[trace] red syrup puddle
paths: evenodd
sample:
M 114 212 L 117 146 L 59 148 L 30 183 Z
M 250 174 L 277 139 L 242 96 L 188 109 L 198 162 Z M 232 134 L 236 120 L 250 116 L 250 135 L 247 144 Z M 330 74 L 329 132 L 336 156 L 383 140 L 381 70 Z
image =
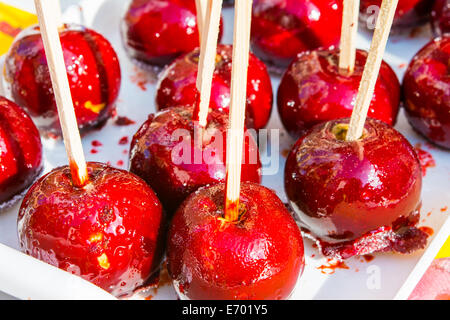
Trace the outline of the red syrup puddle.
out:
M 328 259 L 326 264 L 325 264 L 321 266 L 317 267 L 317 269 L 321 270 L 321 273 L 329 275 L 335 273 L 336 269 L 350 269 L 345 263 L 345 262 L 337 260 L 329 259 Z
M 118 160 L 120 161 L 117 161 L 116 165 L 117 163 L 117 166 L 122 167 L 124 165 L 124 161 L 122 160 Z
M 91 149 L 90 152 L 92 154 L 97 154 L 98 152 L 99 151 L 95 149 Z
M 448 208 L 447 206 L 444 207 L 439 210 L 442 212 L 446 212 Z
M 115 121 L 115 125 L 120 126 L 127 126 L 132 125 L 136 123 L 134 120 L 127 118 L 129 117 L 122 116 L 118 116 L 116 120 Z
M 104 145 L 101 143 L 101 142 L 97 140 L 93 140 L 91 143 L 92 146 L 95 147 L 100 147 Z
M 119 141 L 119 145 L 127 145 L 129 142 L 129 138 L 126 136 L 122 137 Z
M 426 151 L 421 148 L 421 144 L 416 144 L 415 147 L 416 152 L 420 162 L 422 169 L 422 173 L 425 178 L 427 171 L 428 168 L 433 168 L 437 165 L 433 157 L 430 153 Z
M 432 228 L 425 226 L 421 226 L 423 227 L 419 227 L 420 230 L 424 232 L 430 236 L 432 236 L 434 234 L 434 230 Z
M 366 262 L 371 262 L 375 257 L 373 255 L 367 254 L 369 255 L 364 255 L 362 256 Z

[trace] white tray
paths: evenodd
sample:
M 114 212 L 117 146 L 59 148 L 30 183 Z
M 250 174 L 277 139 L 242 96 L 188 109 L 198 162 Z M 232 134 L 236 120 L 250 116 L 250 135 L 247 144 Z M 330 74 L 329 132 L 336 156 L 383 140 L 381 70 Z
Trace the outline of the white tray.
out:
M 423 187 L 423 203 L 421 224 L 432 228 L 434 232 L 425 251 L 420 251 L 410 255 L 386 254 L 374 254 L 375 258 L 369 262 L 362 258 L 352 258 L 345 262 L 349 269 L 335 269 L 332 274 L 325 274 L 333 270 L 317 268 L 326 264 L 326 259 L 322 258 L 309 240 L 305 240 L 306 269 L 290 299 L 406 299 L 430 264 L 440 248 L 449 235 L 450 227 L 449 211 L 440 211 L 450 204 L 450 153 L 436 148 L 427 147 L 423 139 L 414 133 L 401 112 L 396 128 L 414 145 L 421 142 L 423 148 L 431 153 L 437 164 L 435 168 L 428 168 Z M 119 23 L 124 10 L 124 0 L 101 0 L 93 1 L 85 0 L 76 5 L 70 6 L 65 12 L 66 22 L 81 22 L 101 33 L 110 40 L 118 53 L 121 64 L 123 82 L 118 104 L 118 115 L 126 116 L 136 121 L 136 125 L 119 127 L 110 122 L 100 131 L 94 132 L 83 139 L 84 149 L 88 160 L 107 162 L 122 168 L 127 168 L 127 146 L 121 146 L 118 142 L 124 136 L 131 138 L 148 114 L 155 111 L 154 98 L 156 85 L 150 84 L 145 85 L 145 91 L 136 84 L 143 77 L 128 59 L 122 46 L 119 31 Z M 395 70 L 401 79 L 408 63 L 416 52 L 432 37 L 428 28 L 423 28 L 420 33 L 411 38 L 408 34 L 390 37 L 385 59 Z M 11 209 L 0 214 L 0 242 L 14 248 L 18 248 L 16 221 L 18 204 Z M 277 191 L 281 199 L 286 202 L 286 198 L 283 188 L 283 176 L 285 157 L 281 154 L 289 148 L 294 141 L 289 138 L 287 134 L 282 134 L 279 159 L 281 168 L 276 176 L 264 176 L 262 184 Z M 56 166 L 66 164 L 66 156 L 62 142 L 48 140 L 43 141 L 45 148 L 45 173 Z M 153 299 L 176 299 L 176 294 L 169 284 L 158 289 L 139 294 L 134 298 L 145 298 L 151 295 Z M 232 43 L 233 17 L 233 9 L 224 9 L 225 32 L 223 43 Z M 360 32 L 358 38 L 358 48 L 368 49 L 370 42 L 369 33 Z M 275 105 L 268 128 L 282 128 Z M 32 11 L 32 1 L 8 1 L 8 2 Z M 99 140 L 103 145 L 97 154 L 90 153 L 92 140 Z M 280 79 L 272 76 L 275 95 Z M 0 292 L 0 299 L 8 297 Z

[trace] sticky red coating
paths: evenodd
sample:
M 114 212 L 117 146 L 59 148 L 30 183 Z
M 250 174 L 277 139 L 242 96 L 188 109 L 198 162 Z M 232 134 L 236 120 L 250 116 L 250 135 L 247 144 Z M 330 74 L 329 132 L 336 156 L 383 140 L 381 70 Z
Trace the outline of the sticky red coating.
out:
M 418 52 L 411 62 L 406 72 L 403 82 L 403 86 L 404 104 L 408 120 L 415 130 L 420 133 L 433 143 L 443 148 L 450 149 L 450 38 L 450 34 L 442 38 L 438 38 L 430 42 Z
M 164 248 L 164 218 L 161 204 L 149 186 L 138 177 L 125 171 L 109 167 L 103 164 L 89 162 L 88 166 L 90 181 L 84 188 L 74 187 L 70 175 L 70 170 L 67 166 L 54 169 L 35 183 L 28 192 L 19 211 L 18 222 L 18 229 L 21 248 L 28 254 L 45 262 L 82 277 L 117 296 L 129 294 L 136 288 L 142 285 L 159 266 Z
M 431 15 L 432 24 L 433 30 L 436 36 L 441 36 L 445 34 L 450 34 L 450 0 L 436 0 L 432 10 Z
M 0 206 L 2 207 L 7 204 L 17 195 L 25 191 L 31 185 L 41 172 L 43 167 L 43 154 L 41 141 L 38 130 L 26 112 L 13 102 L 5 98 L 0 96 L 0 199 Z
M 267 63 L 281 68 L 285 68 L 290 64 L 297 54 L 303 51 L 316 49 L 322 47 L 338 46 L 340 38 L 342 19 L 342 1 L 338 0 L 311 0 L 307 1 L 289 0 L 255 0 L 253 6 L 251 39 L 252 49 L 257 56 Z
M 181 55 L 190 52 L 199 46 L 199 35 L 195 2 L 194 0 L 132 0 L 126 12 L 122 22 L 122 36 L 126 50 L 131 57 L 136 60 L 145 64 L 162 67 L 168 64 Z M 219 38 L 219 42 L 222 35 L 222 24 Z
M 339 242 L 355 240 L 382 227 L 387 227 L 397 230 L 402 226 L 417 223 L 419 218 L 417 211 L 420 205 L 422 182 L 422 176 L 420 164 L 414 149 L 406 139 L 394 129 L 381 121 L 369 118 L 366 122 L 364 135 L 360 140 L 353 142 L 343 140 L 344 132 L 341 124 L 349 124 L 349 118 L 327 122 L 313 127 L 308 134 L 298 140 L 288 157 L 285 170 L 285 189 L 291 206 L 299 217 L 303 225 L 316 237 L 325 242 Z M 334 131 L 341 135 L 339 139 L 335 136 Z
M 199 48 L 174 61 L 161 75 L 157 88 L 156 101 L 157 109 L 160 110 L 171 106 L 179 106 L 192 105 L 196 103 L 198 92 L 196 86 L 196 81 L 198 72 Z M 256 56 L 250 53 L 247 84 L 246 124 L 248 128 L 262 129 L 266 126 L 270 118 L 273 102 L 273 97 L 271 80 L 266 67 Z M 210 108 L 228 113 L 230 104 L 231 71 L 232 71 L 232 45 L 218 45 L 217 52 L 215 70 L 213 76 L 211 93 Z
M 339 49 L 320 49 L 301 53 L 293 62 L 283 76 L 277 93 L 278 110 L 283 124 L 292 137 L 297 139 L 313 126 L 324 121 L 350 117 L 355 103 L 367 58 L 367 51 L 357 50 L 354 70 L 351 74 L 340 72 L 339 67 Z M 400 98 L 400 83 L 395 73 L 387 63 L 383 62 L 380 71 L 368 115 L 373 118 L 381 120 L 391 125 L 395 124 L 399 110 Z
M 223 209 L 225 193 L 225 185 L 221 184 L 201 189 L 190 196 L 175 214 L 168 237 L 168 271 L 179 294 L 190 299 L 241 300 L 287 299 L 292 292 L 296 283 L 304 268 L 304 252 L 301 234 L 293 218 L 273 191 L 253 183 L 242 183 L 240 198 L 241 216 L 238 222 L 232 223 L 225 221 Z
M 194 107 L 171 107 L 150 116 L 134 136 L 132 140 L 130 154 L 130 171 L 144 179 L 155 191 L 168 213 L 173 213 L 188 196 L 202 186 L 225 181 L 226 173 L 226 133 L 228 126 L 228 116 L 221 112 L 213 110 L 209 113 L 201 148 L 194 141 L 202 141 L 194 137 L 199 134 L 192 119 Z M 244 158 L 242 166 L 241 180 L 261 183 L 261 165 L 258 148 L 252 136 L 248 135 L 244 142 Z
M 90 29 L 76 25 L 65 25 L 60 31 L 60 37 L 71 93 L 79 128 L 84 133 L 105 123 L 112 115 L 115 109 L 115 102 L 119 93 L 121 81 L 121 72 L 118 58 L 111 44 L 100 34 Z M 24 31 L 17 37 L 5 59 L 5 82 L 13 100 L 25 109 L 31 116 L 40 130 L 53 135 L 60 135 L 61 132 L 51 80 L 39 27 L 35 26 Z
M 399 0 L 394 18 L 392 29 L 397 30 L 416 27 L 428 21 L 433 1 L 427 0 Z M 373 30 L 375 26 L 377 10 L 376 9 L 381 7 L 382 0 L 361 0 L 360 5 L 360 17 L 362 21 L 362 26 Z

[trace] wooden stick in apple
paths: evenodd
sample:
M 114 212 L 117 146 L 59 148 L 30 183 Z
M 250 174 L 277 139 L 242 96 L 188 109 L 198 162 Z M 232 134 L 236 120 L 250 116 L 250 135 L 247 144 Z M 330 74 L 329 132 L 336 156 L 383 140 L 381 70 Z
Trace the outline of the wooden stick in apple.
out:
M 211 94 L 212 82 L 215 65 L 217 50 L 217 44 L 218 40 L 222 6 L 223 0 L 207 0 L 207 10 L 203 33 L 200 50 L 199 67 L 197 77 L 197 88 L 200 94 L 200 99 L 198 107 L 198 118 L 199 124 L 202 128 L 206 126 Z
M 244 124 L 245 118 L 246 96 L 247 79 L 249 54 L 249 48 L 251 21 L 252 0 L 240 0 L 235 2 L 235 9 L 233 54 L 231 88 L 230 121 L 227 138 L 227 162 L 225 212 L 225 219 L 228 221 L 237 221 L 239 217 L 239 201 L 240 189 L 241 165 L 243 154 Z
M 381 7 L 367 60 L 362 77 L 354 108 L 352 114 L 346 138 L 347 141 L 355 141 L 362 137 L 364 125 L 372 98 L 381 65 L 387 42 L 393 21 L 398 2 L 398 0 L 383 0 Z
M 54 91 L 56 103 L 62 130 L 64 142 L 69 161 L 74 185 L 81 187 L 87 183 L 88 179 L 88 173 L 80 136 L 78 128 L 67 75 L 58 29 L 61 19 L 59 0 L 35 0 L 35 4 L 47 59 Z
M 354 69 L 355 65 L 356 49 L 356 40 L 358 25 L 359 8 L 360 4 L 360 0 L 343 0 L 343 14 L 342 23 L 340 44 L 340 48 L 339 69 L 343 72 L 347 73 L 352 73 Z

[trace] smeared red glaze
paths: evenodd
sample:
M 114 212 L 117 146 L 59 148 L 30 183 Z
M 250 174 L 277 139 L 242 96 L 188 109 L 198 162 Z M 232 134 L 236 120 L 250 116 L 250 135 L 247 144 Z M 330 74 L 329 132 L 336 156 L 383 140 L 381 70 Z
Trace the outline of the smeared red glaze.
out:
M 41 172 L 43 167 L 43 154 L 41 141 L 38 130 L 30 118 L 19 106 L 5 98 L 0 96 L 0 206 L 2 207 L 13 204 L 11 201 L 16 196 L 22 193 L 31 185 Z
M 124 161 L 122 160 L 118 160 L 116 164 L 118 165 L 116 166 L 122 167 L 124 165 Z
M 284 74 L 279 87 L 277 97 L 278 110 L 283 124 L 292 137 L 297 139 L 313 126 L 324 121 L 350 117 L 354 106 L 367 57 L 367 51 L 357 50 L 354 71 L 350 74 L 343 74 L 339 67 L 339 49 L 333 49 L 329 50 L 321 49 L 320 50 L 308 51 L 299 54 Z M 396 124 L 400 101 L 400 84 L 395 73 L 387 63 L 383 61 L 368 114 L 369 117 L 381 120 L 391 125 Z
M 298 53 L 308 50 L 312 50 L 321 47 L 327 48 L 331 46 L 338 46 L 340 39 L 340 35 L 342 20 L 342 1 L 332 0 L 311 0 L 307 1 L 289 0 L 255 0 L 253 6 L 251 41 L 252 49 L 258 57 L 269 64 L 284 68 L 288 66 Z
M 92 146 L 95 147 L 100 147 L 104 145 L 101 143 L 101 142 L 97 140 L 93 140 L 91 143 Z
M 427 0 L 399 0 L 392 28 L 394 31 L 408 28 L 415 27 L 428 21 L 433 1 Z M 362 21 L 362 26 L 367 28 L 374 29 L 374 25 L 369 25 L 368 23 L 370 18 L 370 22 L 374 22 L 374 7 L 381 7 L 382 0 L 361 0 L 360 9 L 360 17 Z
M 152 190 L 139 178 L 123 170 L 115 169 L 99 163 L 88 163 L 90 181 L 83 189 L 73 186 L 70 170 L 67 166 L 58 168 L 43 177 L 31 187 L 25 198 L 19 211 L 18 228 L 21 247 L 27 254 L 88 280 L 117 296 L 130 293 L 137 287 L 143 284 L 159 266 L 164 246 L 164 227 L 162 207 Z
M 240 202 L 242 206 L 238 223 L 224 220 L 224 210 L 225 184 L 220 184 L 203 188 L 192 194 L 183 204 L 174 216 L 168 239 L 168 270 L 180 295 L 193 299 L 284 299 L 288 298 L 304 268 L 304 252 L 301 234 L 293 218 L 273 191 L 254 183 L 243 183 L 241 187 Z
M 119 92 L 121 80 L 121 74 L 118 58 L 110 43 L 101 35 L 90 29 L 74 25 L 65 25 L 60 31 L 60 37 L 75 111 L 79 128 L 84 133 L 96 128 L 101 128 L 112 115 Z M 51 81 L 42 40 L 38 27 L 31 27 L 17 37 L 5 59 L 5 77 L 11 97 L 20 105 L 29 112 L 39 129 L 47 134 L 60 136 L 61 132 Z
M 431 142 L 441 147 L 450 149 L 450 66 L 448 62 L 450 59 L 450 34 L 442 38 L 438 38 L 425 45 L 414 58 L 411 62 L 406 72 L 403 82 L 404 104 L 408 120 L 414 129 L 425 137 Z
M 122 137 L 119 141 L 119 145 L 127 145 L 129 143 L 129 139 L 128 136 L 126 136 Z
M 416 144 L 415 147 L 416 152 L 420 162 L 422 170 L 422 174 L 425 178 L 428 167 L 429 168 L 433 168 L 437 165 L 432 155 L 428 152 L 422 149 L 422 148 L 421 144 Z
M 196 80 L 198 72 L 199 48 L 183 56 L 176 60 L 161 74 L 157 90 L 156 98 L 157 108 L 159 110 L 169 107 L 192 105 L 197 105 L 198 93 L 196 86 Z M 246 124 L 248 128 L 260 129 L 266 126 L 269 120 L 271 114 L 273 99 L 271 80 L 264 64 L 254 55 L 250 53 L 247 84 L 246 117 Z M 232 49 L 232 45 L 219 45 L 217 49 L 216 63 L 212 83 L 210 108 L 228 113 L 231 98 L 230 91 L 231 83 Z
M 228 121 L 228 116 L 216 110 L 211 110 L 208 115 L 208 123 L 203 136 L 203 140 L 195 139 L 195 134 L 199 135 L 195 123 L 192 119 L 194 107 L 172 107 L 150 116 L 134 136 L 131 143 L 130 158 L 130 171 L 140 176 L 154 189 L 167 212 L 172 214 L 187 196 L 202 186 L 225 181 L 226 173 L 226 148 Z M 250 181 L 259 183 L 261 179 L 261 165 L 256 142 L 249 134 L 243 146 L 246 161 L 242 163 L 242 181 Z M 202 147 L 198 148 L 201 142 Z
M 373 255 L 369 255 L 370 254 L 366 255 L 363 255 L 364 260 L 367 262 L 371 262 L 375 257 Z
M 131 0 L 122 22 L 122 35 L 128 54 L 134 59 L 147 64 L 162 67 L 171 62 L 179 56 L 192 50 L 199 46 L 199 35 L 197 22 L 195 1 L 177 0 Z
M 117 118 L 115 122 L 116 125 L 121 126 L 125 126 L 132 125 L 136 123 L 134 120 L 127 118 L 129 117 L 121 116 L 117 117 Z
M 98 150 L 96 149 L 91 149 L 90 152 L 92 154 L 97 154 L 98 152 Z
M 418 228 L 420 229 L 420 230 L 424 232 L 430 236 L 431 236 L 434 234 L 434 230 L 431 227 L 423 226 Z
M 345 262 L 338 260 L 328 259 L 328 260 L 327 264 L 317 267 L 318 270 L 321 270 L 321 273 L 326 274 L 334 274 L 337 268 L 338 269 L 350 269 L 345 263 Z
M 447 206 L 444 207 L 439 210 L 442 212 L 446 212 L 448 208 Z
M 337 125 L 348 124 L 349 119 L 334 120 L 314 127 L 309 133 L 297 142 L 287 159 L 285 173 L 285 189 L 291 205 L 300 219 L 302 224 L 320 243 L 324 254 L 332 258 L 344 259 L 356 255 L 369 254 L 379 251 L 393 251 L 407 253 L 424 247 L 428 236 L 415 227 L 420 218 L 419 211 L 422 181 L 421 167 L 414 149 L 404 137 L 394 129 L 380 121 L 368 118 L 365 125 L 364 137 L 354 142 L 348 142 L 337 138 L 333 132 Z

